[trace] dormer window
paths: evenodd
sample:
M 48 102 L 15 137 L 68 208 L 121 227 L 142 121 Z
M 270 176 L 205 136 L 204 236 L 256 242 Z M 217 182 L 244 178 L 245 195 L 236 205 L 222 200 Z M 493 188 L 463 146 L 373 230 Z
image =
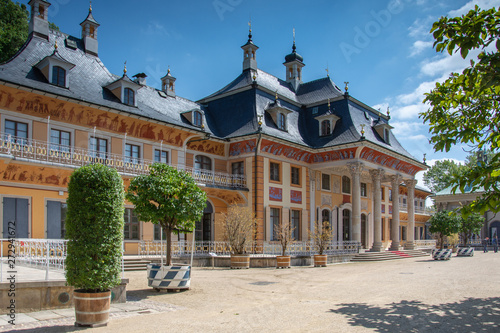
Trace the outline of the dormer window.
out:
M 202 116 L 201 112 L 197 111 L 194 111 L 193 114 L 193 125 L 196 126 L 201 127 L 202 123 Z
M 132 89 L 128 88 L 125 88 L 124 91 L 124 104 L 130 105 L 133 106 L 135 105 L 135 93 Z
M 326 119 L 321 122 L 321 131 L 320 135 L 323 136 L 330 135 L 331 133 L 331 129 L 330 120 L 326 120 Z
M 383 140 L 386 144 L 390 144 L 390 131 L 393 127 L 386 123 L 382 122 L 380 118 L 374 125 L 373 127 L 378 134 Z
M 390 144 L 389 129 L 385 128 L 384 131 L 384 141 L 388 144 Z
M 279 113 L 278 116 L 278 128 L 281 130 L 286 130 L 286 117 L 283 113 Z
M 52 84 L 57 85 L 62 87 L 66 87 L 66 72 L 62 67 L 58 66 L 53 66 L 52 71 Z

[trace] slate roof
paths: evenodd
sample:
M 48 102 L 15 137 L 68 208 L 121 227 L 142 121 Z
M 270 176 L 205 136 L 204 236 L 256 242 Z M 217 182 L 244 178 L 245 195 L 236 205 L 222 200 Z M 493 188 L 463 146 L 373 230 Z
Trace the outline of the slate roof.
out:
M 9 82 L 23 86 L 30 87 L 50 93 L 103 106 L 171 124 L 193 129 L 200 130 L 199 128 L 190 124 L 180 113 L 187 111 L 200 108 L 199 104 L 179 96 L 165 98 L 160 96 L 157 89 L 148 86 L 144 86 L 136 92 L 137 107 L 126 105 L 122 103 L 105 87 L 123 77 L 110 73 L 99 58 L 85 53 L 82 40 L 59 32 L 50 31 L 49 41 L 32 35 L 14 58 L 0 66 L 0 79 Z M 55 41 L 57 41 L 58 47 L 57 52 L 62 58 L 76 66 L 69 71 L 69 88 L 67 89 L 50 84 L 39 70 L 33 66 L 42 59 L 53 54 Z M 66 47 L 65 38 L 74 40 L 77 45 L 76 50 Z M 125 75 L 125 79 L 131 80 Z M 211 130 L 206 128 L 207 133 Z
M 436 193 L 435 196 L 449 195 L 458 194 L 456 195 L 463 194 L 473 193 L 472 191 L 472 187 L 471 186 L 467 186 L 464 188 L 464 192 L 461 192 L 460 188 L 457 189 L 456 193 L 452 193 L 452 188 L 451 186 L 449 187 L 444 189 Z M 484 192 L 484 188 L 482 187 L 481 187 L 476 191 L 474 193 L 480 193 Z

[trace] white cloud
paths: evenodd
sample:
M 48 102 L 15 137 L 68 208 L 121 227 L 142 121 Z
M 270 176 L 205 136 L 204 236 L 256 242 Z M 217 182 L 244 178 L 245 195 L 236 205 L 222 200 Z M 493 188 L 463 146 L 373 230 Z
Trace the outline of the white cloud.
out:
M 461 72 L 465 67 L 469 66 L 471 57 L 476 58 L 480 51 L 478 50 L 471 51 L 466 59 L 462 58 L 459 53 L 453 53 L 450 57 L 447 53 L 440 56 L 431 61 L 423 61 L 421 69 L 421 73 L 428 76 L 434 77 L 438 75 L 448 75 L 452 72 Z
M 455 163 L 464 165 L 465 164 L 465 160 L 460 160 L 452 158 L 441 158 L 439 159 L 432 159 L 427 161 L 426 164 L 430 166 L 430 167 L 435 165 L 437 161 L 443 161 L 447 160 L 454 161 Z
M 449 11 L 448 15 L 449 17 L 453 17 L 460 16 L 467 13 L 469 10 L 474 9 L 475 5 L 477 5 L 482 9 L 487 9 L 500 6 L 500 0 L 472 0 L 460 8 L 458 9 Z
M 436 19 L 432 17 L 428 17 L 426 18 L 417 18 L 408 29 L 408 33 L 410 37 L 418 39 L 424 39 L 429 38 L 431 37 L 429 33 L 433 23 Z
M 417 134 L 419 135 L 413 135 L 408 137 L 407 139 L 410 140 L 419 141 L 423 141 L 427 142 L 428 140 L 428 138 L 426 136 L 422 134 Z
M 413 135 L 418 132 L 423 128 L 424 124 L 419 120 L 415 122 L 401 121 L 397 121 L 391 122 L 391 126 L 395 127 L 392 131 L 395 136 L 399 138 L 407 138 Z
M 433 43 L 434 42 L 428 41 L 429 42 L 418 40 L 413 43 L 410 52 L 411 50 L 410 57 L 413 57 L 421 53 L 425 50 L 428 49 L 432 49 Z
M 150 21 L 146 27 L 141 29 L 141 32 L 146 35 L 161 35 L 170 36 L 170 34 L 166 29 L 161 23 L 154 21 Z
M 428 106 L 422 103 L 417 103 L 419 104 L 415 104 L 407 105 L 402 107 L 398 107 L 394 112 L 394 115 L 395 113 L 397 119 L 418 119 L 418 117 L 419 113 L 427 110 Z M 423 100 L 423 95 L 422 98 Z

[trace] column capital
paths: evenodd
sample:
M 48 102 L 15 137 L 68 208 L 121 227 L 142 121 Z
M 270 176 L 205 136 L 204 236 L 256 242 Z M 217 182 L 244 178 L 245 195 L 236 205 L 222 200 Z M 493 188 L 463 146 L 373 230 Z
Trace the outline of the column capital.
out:
M 401 175 L 397 174 L 398 175 L 393 175 L 389 176 L 389 178 L 392 184 L 398 186 L 400 185 L 403 179 L 403 177 Z
M 350 172 L 353 177 L 355 176 L 359 176 L 363 170 L 364 168 L 363 163 L 359 162 L 354 162 L 352 163 L 348 163 L 347 166 L 348 167 Z
M 381 181 L 385 173 L 386 172 L 382 169 L 371 169 L 369 172 L 371 176 L 373 181 L 377 181 L 375 180 Z
M 414 189 L 416 185 L 418 182 L 418 180 L 414 179 L 405 179 L 404 182 L 408 189 Z

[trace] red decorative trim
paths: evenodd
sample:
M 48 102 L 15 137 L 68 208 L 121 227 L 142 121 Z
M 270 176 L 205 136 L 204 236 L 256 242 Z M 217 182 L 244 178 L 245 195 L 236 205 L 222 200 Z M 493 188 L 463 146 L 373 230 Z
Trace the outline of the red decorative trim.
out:
M 419 171 L 423 170 L 422 168 L 400 160 L 377 151 L 370 148 L 364 147 L 360 155 L 360 158 L 387 167 L 403 172 L 410 175 L 415 175 Z

